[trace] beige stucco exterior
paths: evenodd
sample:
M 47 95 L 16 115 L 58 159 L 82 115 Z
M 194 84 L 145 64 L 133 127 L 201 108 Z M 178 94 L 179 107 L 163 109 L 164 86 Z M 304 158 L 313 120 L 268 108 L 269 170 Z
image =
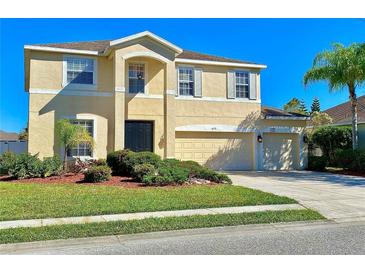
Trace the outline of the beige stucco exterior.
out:
M 124 124 L 126 120 L 153 121 L 153 144 L 154 152 L 165 158 L 180 158 L 184 160 L 192 159 L 215 168 L 260 169 L 264 168 L 262 158 L 266 147 L 270 145 L 270 137 L 274 128 L 279 129 L 272 146 L 278 149 L 280 136 L 285 139 L 287 134 L 294 138 L 293 159 L 297 159 L 295 165 L 283 165 L 288 168 L 304 168 L 306 160 L 305 146 L 301 140 L 307 122 L 300 120 L 268 120 L 261 118 L 260 68 L 227 66 L 207 64 L 189 64 L 176 60 L 177 53 L 169 47 L 150 38 L 147 37 L 121 43 L 102 55 L 81 55 L 96 60 L 96 84 L 87 88 L 64 84 L 65 75 L 64 60 L 65 56 L 80 56 L 80 54 L 60 52 L 50 52 L 29 49 L 25 49 L 25 85 L 29 93 L 29 140 L 28 149 L 30 153 L 45 157 L 51 156 L 62 151 L 55 135 L 54 125 L 57 120 L 63 118 L 93 120 L 95 145 L 93 152 L 94 158 L 105 158 L 108 152 L 125 148 Z M 256 98 L 252 100 L 248 99 L 227 99 L 227 72 L 232 70 L 248 70 L 256 73 Z M 178 96 L 177 70 L 180 65 L 201 69 L 201 96 L 197 97 Z M 145 94 L 129 94 L 128 89 L 128 66 L 132 63 L 145 64 Z M 257 141 L 257 135 L 262 135 L 265 143 L 260 145 Z M 233 162 L 229 166 L 226 162 Z

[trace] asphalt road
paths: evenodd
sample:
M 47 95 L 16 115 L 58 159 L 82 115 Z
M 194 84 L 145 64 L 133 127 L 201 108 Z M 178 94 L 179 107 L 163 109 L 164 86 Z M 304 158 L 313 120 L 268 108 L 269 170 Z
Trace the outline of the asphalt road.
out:
M 365 254 L 365 222 L 341 223 L 315 222 L 317 223 L 301 223 L 258 225 L 212 228 L 152 233 L 118 236 L 63 240 L 22 244 L 0 245 L 0 254 Z

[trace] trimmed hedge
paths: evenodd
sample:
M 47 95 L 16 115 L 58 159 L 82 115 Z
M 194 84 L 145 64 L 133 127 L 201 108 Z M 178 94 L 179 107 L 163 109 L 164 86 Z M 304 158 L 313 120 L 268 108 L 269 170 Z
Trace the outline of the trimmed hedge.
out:
M 182 161 L 175 159 L 167 159 L 161 160 L 161 157 L 154 153 L 150 152 L 132 152 L 128 150 L 123 150 L 114 152 L 108 154 L 107 159 L 108 165 L 111 167 L 114 174 L 130 176 L 140 182 L 150 185 L 182 184 L 192 179 L 203 179 L 219 183 L 231 183 L 230 179 L 227 175 L 219 173 L 206 167 L 201 166 L 199 163 L 192 161 Z
M 335 156 L 336 160 L 337 166 L 342 168 L 354 171 L 363 170 L 365 170 L 365 150 L 356 149 L 358 150 L 356 150 L 348 149 L 346 150 L 336 150 Z
M 133 167 L 132 176 L 135 179 L 141 182 L 142 182 L 144 177 L 148 175 L 148 176 L 153 175 L 156 173 L 156 168 L 152 165 L 147 163 L 145 164 L 138 164 Z
M 317 171 L 325 171 L 325 169 L 329 162 L 327 157 L 325 156 L 309 156 L 308 159 L 308 170 Z
M 84 174 L 84 180 L 87 182 L 100 182 L 109 180 L 111 178 L 112 170 L 107 166 L 100 165 L 98 166 L 92 166 L 85 171 Z
M 125 157 L 129 154 L 134 153 L 127 149 L 124 150 L 121 150 L 109 153 L 107 156 L 107 157 L 106 161 L 109 167 L 111 168 L 114 175 L 121 175 L 119 176 L 127 175 L 127 169 L 125 163 Z
M 352 132 L 350 127 L 344 126 L 327 126 L 316 129 L 312 135 L 311 140 L 314 144 L 320 147 L 322 151 L 324 156 L 329 160 L 329 164 L 334 165 L 336 161 L 335 156 L 335 151 L 339 149 L 350 149 L 352 145 Z

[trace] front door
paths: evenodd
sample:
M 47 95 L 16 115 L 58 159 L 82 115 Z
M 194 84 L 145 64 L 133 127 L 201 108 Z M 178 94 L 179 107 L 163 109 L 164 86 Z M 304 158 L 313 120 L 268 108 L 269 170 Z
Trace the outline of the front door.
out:
M 153 121 L 125 121 L 125 148 L 129 149 L 136 152 L 143 151 L 149 151 L 153 152 Z

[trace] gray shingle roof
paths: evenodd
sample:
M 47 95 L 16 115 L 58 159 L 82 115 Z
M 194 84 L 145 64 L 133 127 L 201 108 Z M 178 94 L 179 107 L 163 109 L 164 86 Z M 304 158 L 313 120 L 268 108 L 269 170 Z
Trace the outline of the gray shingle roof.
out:
M 95 41 L 75 42 L 54 43 L 40 44 L 33 44 L 33 46 L 46 47 L 60 48 L 65 49 L 82 50 L 97 51 L 101 53 L 108 49 L 112 40 L 99 40 Z M 188 50 L 183 50 L 183 52 L 179 54 L 176 58 L 188 59 L 197 60 L 211 61 L 222 62 L 230 62 L 246 64 L 259 64 L 253 62 L 222 57 L 206 54 L 201 53 Z

